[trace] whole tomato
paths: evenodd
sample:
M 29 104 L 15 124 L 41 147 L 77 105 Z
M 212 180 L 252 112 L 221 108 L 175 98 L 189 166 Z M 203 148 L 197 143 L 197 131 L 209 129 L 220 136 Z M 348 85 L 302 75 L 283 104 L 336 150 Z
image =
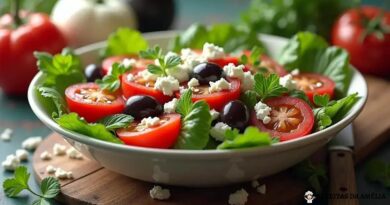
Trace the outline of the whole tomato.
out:
M 390 77 L 390 13 L 376 7 L 368 6 L 362 6 L 364 7 L 349 10 L 344 13 L 336 22 L 333 28 L 332 35 L 332 44 L 345 48 L 349 52 L 352 64 L 364 73 Z
M 24 15 L 20 25 L 15 24 L 14 17 L 8 14 L 5 15 L 0 18 L 0 86 L 5 93 L 9 95 L 25 95 L 29 84 L 32 79 L 37 72 L 36 60 L 33 55 L 33 51 L 44 51 L 53 54 L 60 52 L 67 45 L 65 39 L 46 14 L 34 13 Z

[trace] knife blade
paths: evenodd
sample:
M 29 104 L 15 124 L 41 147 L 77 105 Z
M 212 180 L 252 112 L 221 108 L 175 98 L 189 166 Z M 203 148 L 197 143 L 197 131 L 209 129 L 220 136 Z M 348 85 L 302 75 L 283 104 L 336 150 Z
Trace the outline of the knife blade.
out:
M 357 197 L 356 180 L 355 175 L 353 153 L 354 143 L 354 139 L 352 123 L 345 128 L 331 140 L 328 147 L 329 151 L 329 161 L 330 179 L 329 204 L 334 205 L 358 205 L 359 203 Z

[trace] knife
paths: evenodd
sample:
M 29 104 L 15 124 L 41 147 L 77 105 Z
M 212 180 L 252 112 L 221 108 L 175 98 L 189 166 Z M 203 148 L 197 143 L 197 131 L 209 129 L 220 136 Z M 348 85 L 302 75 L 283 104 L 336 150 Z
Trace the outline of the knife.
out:
M 333 139 L 331 141 L 328 147 L 329 149 L 329 162 L 330 178 L 329 205 L 357 205 L 359 204 L 357 196 L 356 182 L 354 166 L 353 152 L 354 144 L 353 130 L 352 123 L 345 128 Z

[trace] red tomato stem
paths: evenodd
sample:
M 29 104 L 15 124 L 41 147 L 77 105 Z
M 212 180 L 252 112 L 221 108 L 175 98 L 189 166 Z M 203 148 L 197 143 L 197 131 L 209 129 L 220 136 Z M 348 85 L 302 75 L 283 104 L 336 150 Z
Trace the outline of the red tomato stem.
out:
M 19 14 L 20 6 L 20 0 L 13 0 L 12 3 L 11 10 L 11 14 L 12 14 L 15 27 L 16 28 L 20 26 L 21 24 L 22 26 L 22 19 L 21 19 Z

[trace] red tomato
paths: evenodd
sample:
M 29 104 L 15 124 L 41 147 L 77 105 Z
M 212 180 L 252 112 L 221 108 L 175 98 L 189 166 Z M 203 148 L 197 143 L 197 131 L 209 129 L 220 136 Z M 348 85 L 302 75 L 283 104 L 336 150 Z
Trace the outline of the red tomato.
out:
M 221 110 L 225 104 L 240 97 L 240 84 L 241 86 L 240 80 L 232 78 L 227 78 L 227 79 L 231 84 L 231 89 L 229 90 L 212 93 L 209 92 L 209 86 L 205 85 L 194 87 L 192 97 L 192 101 L 195 102 L 201 100 L 205 100 L 208 104 L 210 108 L 210 109 Z M 180 99 L 180 92 L 176 92 L 176 97 Z
M 381 76 L 390 76 L 390 32 L 385 33 L 384 29 L 385 25 L 390 28 L 390 13 L 375 7 L 369 6 L 363 6 L 363 7 L 346 11 L 338 20 L 333 27 L 332 36 L 332 43 L 345 49 L 349 52 L 351 63 L 364 73 L 380 75 Z M 373 23 L 374 20 L 379 16 L 381 12 L 385 12 L 382 18 L 375 26 L 375 31 L 383 31 L 383 39 L 378 38 L 372 31 L 363 39 L 362 38 L 365 32 L 368 31 L 368 25 Z
M 141 77 L 136 74 L 143 69 L 135 69 L 126 74 L 122 75 L 121 85 L 122 89 L 122 92 L 125 98 L 128 98 L 135 95 L 148 95 L 154 97 L 158 102 L 163 104 L 164 103 L 169 101 L 173 98 L 171 96 L 167 96 L 163 94 L 163 92 L 154 88 L 155 81 L 146 81 Z M 131 73 L 136 77 L 133 81 L 129 82 L 127 79 L 127 75 Z
M 234 56 L 225 56 L 227 57 L 216 59 L 210 59 L 207 61 L 217 64 L 223 68 L 224 66 L 230 64 L 228 63 L 233 63 L 234 65 L 238 65 L 239 63 L 239 58 Z
M 129 127 L 120 129 L 116 132 L 118 136 L 125 144 L 143 147 L 160 148 L 169 148 L 173 146 L 177 139 L 180 133 L 181 123 L 181 116 L 178 114 L 165 114 L 160 117 L 160 125 L 155 126 L 157 127 L 148 128 L 140 124 L 140 122 L 133 122 Z
M 150 64 L 154 62 L 150 60 L 140 59 L 135 55 L 122 55 L 120 56 L 115 56 L 109 57 L 103 60 L 102 65 L 103 71 L 103 75 L 105 75 L 110 71 L 112 64 L 117 63 L 115 62 L 119 63 L 123 61 L 124 59 L 128 58 L 132 58 L 137 59 L 137 62 L 135 67 L 141 69 L 145 69 L 149 63 Z
M 125 103 L 121 96 L 114 94 L 108 93 L 105 91 L 100 89 L 98 85 L 94 83 L 82 83 L 69 86 L 65 91 L 66 99 L 68 107 L 71 112 L 75 112 L 79 114 L 79 116 L 83 117 L 89 122 L 95 122 L 100 119 L 109 115 L 121 113 L 125 107 Z
M 313 102 L 313 98 L 315 94 L 320 95 L 328 94 L 331 99 L 332 99 L 334 94 L 335 84 L 335 82 L 326 76 L 314 73 L 302 73 L 297 75 L 293 75 L 293 78 L 296 82 L 298 89 L 299 89 L 305 92 L 309 99 Z
M 279 76 L 283 76 L 287 74 L 289 74 L 288 73 L 283 66 L 278 63 L 270 57 L 264 54 L 263 53 L 260 57 L 260 66 L 258 67 L 266 68 L 268 73 L 275 73 L 279 75 Z M 252 74 L 253 73 L 259 72 L 253 67 L 254 66 L 249 64 L 245 67 L 249 69 L 247 70 L 251 70 Z M 244 54 L 248 56 L 249 57 L 251 53 L 250 51 L 244 51 Z
M 268 132 L 274 137 L 278 137 L 281 141 L 285 141 L 301 137 L 306 135 L 310 133 L 313 127 L 314 123 L 314 115 L 312 110 L 310 106 L 304 101 L 298 98 L 293 97 L 283 96 L 269 99 L 264 102 L 272 108 L 271 115 L 270 114 L 271 120 L 268 124 L 264 124 L 261 120 L 256 119 L 256 114 L 253 110 L 251 118 L 252 124 L 258 127 L 262 131 Z

